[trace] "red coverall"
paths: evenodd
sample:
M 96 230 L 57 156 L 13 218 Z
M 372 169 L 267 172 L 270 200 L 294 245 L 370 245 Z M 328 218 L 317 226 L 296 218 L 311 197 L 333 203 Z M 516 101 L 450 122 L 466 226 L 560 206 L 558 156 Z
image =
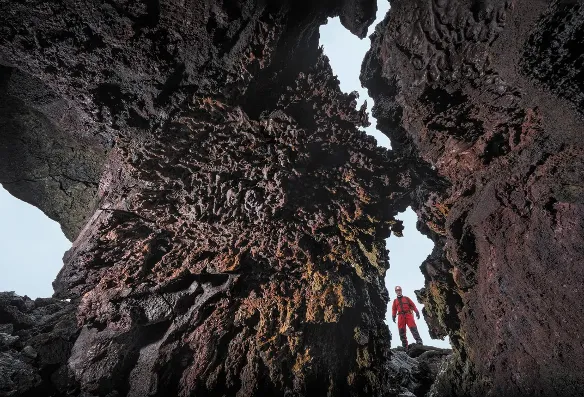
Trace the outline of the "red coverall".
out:
M 392 307 L 392 317 L 395 323 L 396 312 L 398 315 L 398 322 L 397 322 L 400 338 L 403 346 L 407 348 L 408 347 L 406 325 L 408 326 L 417 343 L 422 345 L 422 342 L 412 312 L 413 310 L 419 318 L 419 312 L 412 300 L 405 296 L 395 298 Z

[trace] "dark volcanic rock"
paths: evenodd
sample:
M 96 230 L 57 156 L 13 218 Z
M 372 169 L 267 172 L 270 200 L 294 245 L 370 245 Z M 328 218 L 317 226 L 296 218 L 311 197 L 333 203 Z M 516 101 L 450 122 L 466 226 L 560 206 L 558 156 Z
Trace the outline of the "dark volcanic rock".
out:
M 69 360 L 85 393 L 104 395 L 109 391 L 133 395 L 153 394 L 240 395 L 277 394 L 386 394 L 392 392 L 385 363 L 389 356 L 389 332 L 382 320 L 388 297 L 382 278 L 388 265 L 384 241 L 396 223 L 387 208 L 403 208 L 410 173 L 354 126 L 362 122 L 363 114 L 351 108 L 353 97 L 340 94 L 325 57 L 315 51 L 315 67 L 299 74 L 296 84 L 282 94 L 273 111 L 258 120 L 251 119 L 241 108 L 230 105 L 220 96 L 195 97 L 174 120 L 139 144 L 122 144 L 109 154 L 115 173 L 105 177 L 100 188 L 104 200 L 68 254 L 55 284 L 57 297 L 81 298 L 77 316 L 84 327 Z M 310 116 L 299 114 L 306 128 L 290 116 L 307 107 L 320 110 Z
M 25 74 L 17 69 L 0 66 L 0 129 L 2 133 L 0 140 L 0 184 L 13 195 L 41 209 L 51 218 L 60 222 L 64 233 L 70 240 L 74 240 L 78 233 L 97 204 L 97 189 L 107 151 L 105 147 L 92 137 L 85 137 L 81 134 L 97 127 L 83 120 L 76 108 L 58 96 L 39 80 Z
M 392 383 L 396 384 L 400 386 L 398 396 L 426 396 L 429 392 L 434 383 L 439 372 L 444 371 L 445 365 L 448 364 L 452 356 L 452 350 L 442 349 L 430 346 L 414 344 L 409 346 L 407 351 L 400 347 L 392 350 L 392 355 L 390 365 L 392 372 Z
M 56 299 L 32 299 L 4 292 L 0 295 L 0 394 L 4 396 L 23 395 L 74 394 L 76 389 L 74 381 L 70 376 L 67 366 L 67 361 L 78 333 L 75 314 L 76 305 Z
M 583 112 L 584 104 L 584 75 L 582 69 L 584 62 L 584 53 L 580 47 L 584 33 L 584 26 L 581 22 L 584 18 L 584 8 L 579 1 L 554 1 L 550 6 L 541 16 L 526 42 L 519 63 L 524 74 L 538 80 L 549 90 L 575 104 L 574 110 Z
M 358 128 L 368 125 L 366 109 L 355 109 L 355 94 L 343 94 L 318 46 L 318 27 L 337 14 L 345 27 L 362 38 L 375 13 L 374 1 L 118 1 L 94 2 L 19 0 L 0 2 L 0 183 L 58 221 L 74 244 L 54 285 L 58 299 L 32 300 L 5 293 L 0 296 L 0 392 L 5 395 L 267 395 L 514 394 L 581 395 L 584 390 L 584 356 L 579 336 L 584 327 L 578 315 L 584 308 L 579 296 L 584 280 L 580 265 L 584 260 L 584 148 L 582 144 L 582 3 L 573 1 L 479 0 L 395 0 L 363 64 L 362 80 L 374 98 L 378 125 L 392 140 L 393 153 L 381 149 Z M 413 346 L 409 354 L 390 351 L 390 334 L 383 321 L 388 297 L 383 281 L 389 262 L 384 239 L 404 228 L 394 216 L 411 204 L 421 218 L 417 227 L 437 244 L 422 266 L 427 285 L 418 293 L 433 337 L 451 336 L 454 354 Z
M 65 265 L 54 284 L 57 297 L 75 301 L 79 335 L 54 366 L 64 381 L 45 383 L 47 371 L 31 362 L 43 357 L 43 345 L 28 343 L 18 352 L 24 364 L 18 374 L 24 383 L 4 381 L 10 393 L 71 394 L 94 395 L 300 395 L 389 395 L 399 390 L 390 380 L 390 334 L 383 321 L 388 297 L 383 281 L 388 262 L 384 239 L 403 228 L 393 216 L 407 206 L 408 194 L 420 177 L 358 129 L 368 124 L 365 109 L 355 110 L 355 94 L 344 95 L 318 45 L 318 29 L 328 16 L 339 15 L 350 29 L 361 36 L 375 13 L 374 2 L 189 2 L 107 2 L 81 6 L 73 2 L 19 2 L 2 3 L 0 55 L 6 73 L 3 88 L 12 98 L 5 106 L 9 152 L 47 160 L 47 175 L 75 179 L 89 188 L 82 192 L 67 190 L 71 205 L 82 210 L 50 213 L 65 202 L 51 185 L 37 195 L 30 185 L 22 185 L 23 196 L 65 224 L 71 237 L 87 219 L 65 259 Z M 32 161 L 13 179 L 30 180 L 43 165 Z M 27 146 L 36 139 L 40 144 L 55 139 L 54 151 L 46 144 L 32 151 Z M 45 103 L 31 95 L 31 86 L 47 93 Z M 70 105 L 69 122 L 54 113 Z M 31 83 L 24 87 L 14 84 L 16 77 Z M 61 153 L 62 147 L 71 147 L 72 158 Z M 14 159 L 3 166 L 12 172 Z M 92 149 L 80 154 L 81 145 Z
M 18 1 L 0 1 L 0 110 L 4 134 L 0 137 L 2 183 L 14 195 L 40 208 L 50 217 L 60 222 L 66 234 L 72 241 L 95 209 L 97 184 L 100 178 L 106 153 L 120 136 L 132 139 L 165 124 L 196 92 L 220 92 L 224 95 L 239 96 L 246 90 L 248 80 L 265 78 L 270 80 L 270 88 L 282 82 L 273 76 L 292 62 L 303 62 L 307 41 L 318 41 L 317 28 L 328 16 L 340 15 L 352 32 L 362 36 L 376 15 L 374 0 L 304 3 L 250 1 L 108 1 L 83 5 L 67 1 Z M 279 64 L 267 68 L 275 51 L 281 56 Z M 24 163 L 15 171 L 15 163 L 19 160 Z M 266 76 L 258 72 L 266 67 Z M 287 76 L 294 81 L 293 72 Z
M 414 194 L 414 207 L 420 217 L 419 229 L 433 239 L 437 247 L 422 267 L 427 286 L 417 295 L 425 304 L 424 314 L 435 337 L 449 335 L 457 353 L 433 390 L 437 395 L 581 395 L 584 390 L 584 355 L 580 335 L 583 328 L 581 290 L 584 278 L 580 265 L 584 259 L 584 208 L 582 184 L 584 177 L 584 155 L 581 105 L 583 68 L 581 43 L 584 21 L 581 2 L 561 1 L 477 1 L 437 0 L 429 2 L 396 0 L 382 25 L 373 36 L 373 46 L 363 65 L 362 78 L 376 102 L 373 112 L 398 154 L 428 164 L 430 171 L 423 185 Z

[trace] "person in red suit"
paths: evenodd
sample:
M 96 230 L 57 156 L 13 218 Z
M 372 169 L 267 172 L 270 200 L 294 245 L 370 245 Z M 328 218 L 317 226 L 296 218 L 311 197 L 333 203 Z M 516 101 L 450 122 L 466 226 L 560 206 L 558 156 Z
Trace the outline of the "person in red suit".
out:
M 408 348 L 406 325 L 409 327 L 411 332 L 415 339 L 417 344 L 423 345 L 412 312 L 415 312 L 418 319 L 420 319 L 420 314 L 413 301 L 408 297 L 402 295 L 402 288 L 396 285 L 395 290 L 397 297 L 393 302 L 392 309 L 392 319 L 395 324 L 396 320 L 396 313 L 398 316 L 398 329 L 403 348 Z

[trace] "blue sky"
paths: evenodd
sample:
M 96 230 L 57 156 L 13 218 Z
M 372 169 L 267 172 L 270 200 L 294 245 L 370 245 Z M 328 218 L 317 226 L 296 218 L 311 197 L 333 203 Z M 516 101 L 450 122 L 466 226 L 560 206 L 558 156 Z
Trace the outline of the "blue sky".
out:
M 57 223 L 51 220 L 36 208 L 13 197 L 0 186 L 0 291 L 11 291 L 34 298 L 51 296 L 53 292 L 51 284 L 62 266 L 63 253 L 71 247 L 71 243 L 66 239 Z M 431 253 L 433 243 L 415 229 L 416 215 L 409 209 L 398 217 L 404 221 L 404 238 L 391 237 L 387 241 L 387 246 L 390 251 L 390 261 L 391 267 L 386 276 L 386 282 L 391 299 L 395 298 L 394 286 L 398 284 L 402 286 L 404 293 L 415 301 L 414 290 L 423 287 L 424 281 L 418 265 Z M 343 91 L 350 92 L 355 90 L 360 93 L 360 103 L 368 98 L 369 110 L 373 103 L 367 96 L 367 91 L 360 86 L 359 77 L 361 62 L 370 45 L 369 39 L 360 40 L 344 29 L 337 17 L 321 28 L 321 44 L 330 60 L 334 71 L 338 76 Z M 448 341 L 430 340 L 427 327 L 423 319 L 418 322 L 420 333 L 425 343 L 441 347 L 450 347 Z M 375 129 L 375 120 L 371 119 L 373 125 L 365 130 L 377 139 L 379 145 L 390 148 L 390 140 Z M 380 0 L 377 20 L 370 30 L 381 20 L 389 8 L 389 4 L 384 0 Z M 389 321 L 388 323 L 393 336 L 392 343 L 394 347 L 400 344 L 396 325 Z M 409 341 L 414 340 L 408 332 Z

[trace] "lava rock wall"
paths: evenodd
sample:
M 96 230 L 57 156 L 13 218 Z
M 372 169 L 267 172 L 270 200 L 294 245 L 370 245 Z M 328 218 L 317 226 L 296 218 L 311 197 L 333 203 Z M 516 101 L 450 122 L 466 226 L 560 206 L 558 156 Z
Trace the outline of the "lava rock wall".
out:
M 397 164 L 366 135 L 352 127 L 363 115 L 349 107 L 351 98 L 326 88 L 333 74 L 322 56 L 316 68 L 299 79 L 296 89 L 283 96 L 278 110 L 256 121 L 239 109 L 212 97 L 195 98 L 176 119 L 137 147 L 134 142 L 113 149 L 109 164 L 112 174 L 102 179 L 103 202 L 66 256 L 64 267 L 55 284 L 57 298 L 81 299 L 76 316 L 84 326 L 69 359 L 84 392 L 102 394 L 112 391 L 129 395 L 174 394 L 332 394 L 383 394 L 391 389 L 384 363 L 389 357 L 390 336 L 383 319 L 388 297 L 382 278 L 388 265 L 383 239 L 400 226 L 388 211 L 384 203 L 401 202 L 408 171 L 397 172 Z M 303 129 L 283 111 L 293 103 L 318 100 L 319 95 L 301 98 L 307 87 L 339 102 L 333 114 L 348 110 L 343 117 L 315 119 L 315 129 Z
M 358 128 L 368 124 L 365 108 L 357 109 L 355 94 L 343 94 L 318 44 L 318 29 L 328 16 L 341 15 L 349 29 L 362 37 L 375 14 L 375 2 L 270 3 L 262 2 L 37 2 L 2 2 L 2 35 L 0 49 L 6 91 L 14 100 L 6 103 L 8 152 L 27 153 L 30 140 L 47 143 L 48 137 L 19 129 L 25 120 L 53 128 L 52 137 L 78 157 L 52 165 L 51 176 L 71 176 L 66 167 L 91 171 L 84 180 L 91 189 L 66 195 L 79 212 L 54 211 L 62 202 L 25 184 L 21 196 L 56 217 L 75 241 L 54 284 L 56 301 L 69 300 L 78 323 L 70 326 L 62 367 L 29 361 L 23 372 L 31 375 L 25 384 L 6 382 L 10 394 L 111 395 L 385 395 L 399 392 L 399 386 L 391 382 L 389 330 L 383 321 L 388 299 L 383 277 L 389 265 L 384 241 L 393 231 L 398 235 L 404 227 L 393 216 L 407 207 L 408 194 L 420 177 Z M 30 94 L 32 86 L 42 88 L 56 108 L 38 106 L 39 100 Z M 39 166 L 31 160 L 21 171 L 23 181 L 30 184 Z M 28 157 L 58 158 L 46 144 Z M 54 110 L 65 106 L 69 119 L 65 120 Z M 33 85 L 14 84 L 16 76 Z M 1 165 L 10 173 L 15 161 Z M 12 319 L 0 319 L 0 324 L 13 324 Z
M 61 224 L 66 235 L 72 242 L 97 206 L 97 187 L 103 170 L 105 157 L 120 136 L 132 139 L 167 123 L 196 92 L 214 91 L 237 97 L 236 103 L 243 102 L 242 92 L 256 93 L 247 83 L 252 79 L 259 79 L 258 72 L 269 65 L 271 58 L 278 58 L 278 64 L 267 69 L 266 83 L 270 90 L 285 82 L 273 78 L 278 69 L 289 69 L 291 82 L 299 69 L 293 65 L 308 61 L 301 55 L 310 43 L 314 45 L 318 28 L 329 16 L 342 15 L 345 25 L 356 34 L 363 36 L 375 16 L 375 1 L 341 1 L 301 2 L 291 6 L 285 2 L 246 1 L 182 0 L 107 1 L 99 2 L 74 1 L 8 0 L 0 2 L 0 110 L 2 114 L 1 181 L 12 194 L 38 207 Z M 259 111 L 263 111 L 267 102 L 255 95 Z
M 584 148 L 582 144 L 582 47 L 584 20 L 582 3 L 569 1 L 462 1 L 454 0 L 408 1 L 391 1 L 391 10 L 374 35 L 372 48 L 365 59 L 361 77 L 375 101 L 373 113 L 379 122 L 378 127 L 390 137 L 397 154 L 425 164 L 430 176 L 413 194 L 414 206 L 420 218 L 419 229 L 435 241 L 437 247 L 421 268 L 426 278 L 425 288 L 417 293 L 434 337 L 449 335 L 456 352 L 448 369 L 440 377 L 432 393 L 439 395 L 580 395 L 584 389 L 584 357 L 580 335 L 583 328 L 581 290 L 583 285 L 584 235 Z

